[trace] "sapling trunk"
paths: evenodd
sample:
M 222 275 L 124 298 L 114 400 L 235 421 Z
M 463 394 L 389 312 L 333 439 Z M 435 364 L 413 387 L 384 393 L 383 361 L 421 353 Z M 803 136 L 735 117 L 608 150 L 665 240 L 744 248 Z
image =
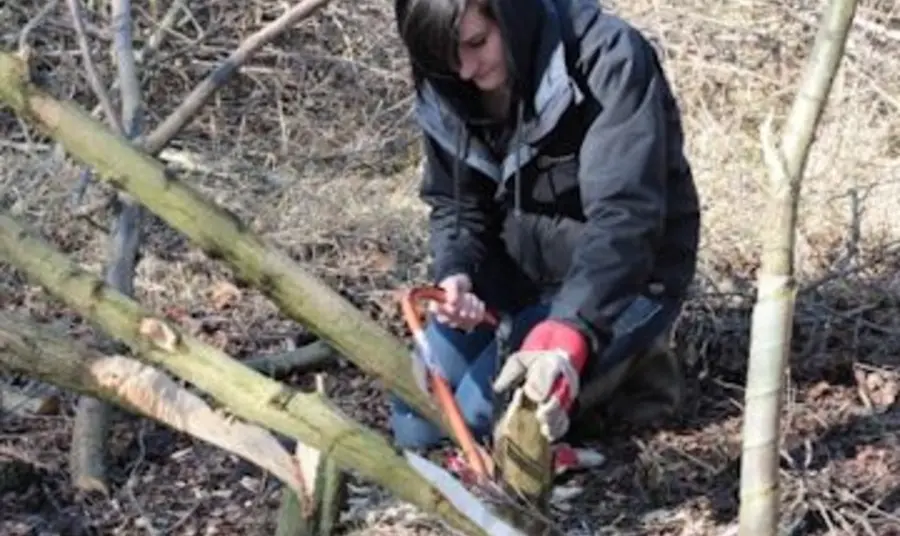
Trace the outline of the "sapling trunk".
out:
M 536 415 L 537 404 L 518 392 L 494 431 L 494 454 L 496 471 L 506 491 L 517 499 L 517 503 L 502 506 L 504 513 L 530 534 L 539 535 L 547 533 L 551 528 L 547 517 L 553 482 L 553 455 L 550 441 L 540 432 L 540 423 Z
M 762 148 L 770 176 L 768 214 L 761 232 L 762 250 L 757 299 L 752 316 L 750 351 L 745 399 L 740 491 L 739 530 L 741 536 L 768 536 L 776 534 L 778 525 L 780 412 L 784 373 L 790 351 L 796 285 L 794 278 L 794 246 L 798 204 L 803 174 L 811 143 L 843 54 L 846 39 L 856 8 L 856 0 L 830 0 L 802 80 L 785 125 L 780 145 L 773 140 L 771 115 L 763 124 L 761 134 Z

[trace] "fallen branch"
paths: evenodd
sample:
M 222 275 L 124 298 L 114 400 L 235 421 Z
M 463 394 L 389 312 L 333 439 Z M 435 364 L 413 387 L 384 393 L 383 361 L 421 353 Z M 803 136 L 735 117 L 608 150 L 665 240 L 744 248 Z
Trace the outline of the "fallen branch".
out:
M 191 186 L 180 181 L 155 158 L 138 150 L 72 103 L 61 102 L 30 83 L 25 63 L 15 55 L 0 53 L 0 97 L 21 116 L 58 141 L 76 158 L 100 171 L 99 175 L 119 190 L 125 191 L 200 247 L 210 258 L 222 260 L 235 270 L 236 275 L 265 294 L 288 316 L 303 324 L 368 374 L 374 375 L 389 389 L 434 423 L 448 429 L 436 406 L 418 386 L 409 363 L 409 348 L 318 278 L 304 270 L 284 252 L 253 232 L 236 216 L 206 198 Z
M 287 352 L 269 355 L 263 355 L 242 361 L 247 366 L 271 376 L 276 376 L 297 369 L 307 369 L 321 364 L 332 359 L 336 356 L 336 352 L 323 341 L 316 341 L 300 348 Z
M 222 412 L 213 409 L 198 396 L 181 387 L 167 375 L 134 359 L 118 356 L 105 356 L 35 323 L 7 313 L 0 312 L 0 364 L 14 371 L 80 394 L 113 403 L 167 425 L 237 455 L 271 473 L 296 493 L 303 493 L 303 484 L 294 459 L 268 430 L 258 426 L 231 419 Z
M 413 455 L 400 456 L 384 437 L 347 416 L 331 402 L 317 394 L 300 392 L 253 370 L 216 348 L 175 327 L 83 269 L 45 241 L 35 236 L 6 214 L 0 212 L 0 257 L 111 336 L 126 343 L 140 360 L 166 370 L 211 396 L 235 415 L 251 423 L 259 424 L 330 455 L 341 469 L 352 470 L 386 488 L 397 497 L 441 518 L 451 526 L 470 534 L 519 534 L 515 530 L 486 510 L 485 506 L 440 472 L 440 467 L 424 464 Z

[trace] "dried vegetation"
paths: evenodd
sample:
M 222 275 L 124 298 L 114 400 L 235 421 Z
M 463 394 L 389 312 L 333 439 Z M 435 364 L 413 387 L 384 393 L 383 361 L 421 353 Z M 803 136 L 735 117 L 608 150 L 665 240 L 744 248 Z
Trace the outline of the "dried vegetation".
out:
M 651 33 L 663 53 L 684 110 L 690 151 L 704 203 L 703 255 L 696 292 L 679 324 L 677 343 L 690 362 L 691 399 L 682 419 L 653 430 L 613 430 L 597 444 L 611 457 L 605 467 L 566 483 L 585 488 L 560 515 L 575 534 L 725 534 L 735 525 L 740 417 L 756 251 L 761 197 L 758 185 L 765 177 L 758 146 L 758 124 L 769 110 L 785 111 L 813 36 L 821 4 L 807 1 L 730 0 L 716 3 L 620 2 L 608 5 Z M 415 198 L 417 154 L 405 62 L 394 33 L 389 2 L 337 1 L 260 52 L 161 156 L 190 173 L 189 180 L 291 252 L 374 317 L 401 333 L 394 289 L 425 277 L 424 210 Z M 862 1 L 844 62 L 810 160 L 803 201 L 798 267 L 802 276 L 783 445 L 784 519 L 796 534 L 900 534 L 900 468 L 898 391 L 900 224 L 895 211 L 900 188 L 900 6 L 885 0 Z M 60 414 L 43 416 L 0 415 L 0 458 L 33 479 L 20 489 L 0 493 L 2 534 L 265 534 L 272 529 L 278 496 L 269 480 L 209 447 L 149 423 L 118 418 L 111 437 L 111 498 L 73 496 L 64 471 L 72 408 L 64 403 Z M 301 345 L 311 338 L 253 290 L 229 287 L 230 273 L 157 221 L 149 225 L 136 283 L 137 298 L 148 306 L 168 313 L 235 356 L 248 357 Z M 151 126 L 159 123 L 206 73 L 247 35 L 282 12 L 281 2 L 185 2 L 169 32 L 154 34 L 173 0 L 135 3 L 141 78 Z M 53 147 L 8 114 L 0 115 L 0 201 L 89 268 L 100 271 L 104 256 L 104 212 L 74 208 L 69 201 L 80 170 L 54 153 Z M 67 12 L 61 3 L 31 35 L 43 79 L 55 93 L 93 110 L 97 105 L 86 82 Z M 348 530 L 363 534 L 438 533 L 433 523 L 361 484 L 355 489 Z M 93 330 L 0 263 L 0 307 L 20 309 L 90 342 Z M 350 412 L 372 426 L 384 426 L 384 399 L 377 387 L 346 364 L 331 367 L 330 393 Z M 0 6 L 0 41 L 14 48 L 20 30 L 44 4 L 28 0 Z M 104 11 L 89 11 L 88 28 L 103 77 L 111 81 L 110 32 Z M 92 184 L 84 205 L 101 206 L 109 191 Z M 286 380 L 305 385 L 311 378 L 294 374 Z

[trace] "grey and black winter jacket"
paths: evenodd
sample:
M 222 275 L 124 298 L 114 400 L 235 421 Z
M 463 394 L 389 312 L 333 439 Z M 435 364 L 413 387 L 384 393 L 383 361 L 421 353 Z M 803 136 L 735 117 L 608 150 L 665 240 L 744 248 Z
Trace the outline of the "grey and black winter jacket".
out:
M 654 283 L 670 296 L 683 297 L 694 275 L 700 223 L 698 199 L 689 164 L 684 154 L 680 112 L 654 51 L 641 33 L 618 17 L 602 12 L 595 0 L 492 0 L 509 53 L 508 63 L 515 81 L 516 119 L 507 146 L 498 152 L 483 133 L 465 99 L 467 88 L 447 80 L 426 80 L 418 86 L 416 116 L 424 134 L 426 167 L 420 195 L 431 207 L 430 228 L 435 280 L 463 271 L 476 278 L 491 247 L 500 243 L 534 283 L 553 290 L 550 316 L 580 326 L 594 343 L 604 344 L 609 335 L 608 327 L 627 302 Z

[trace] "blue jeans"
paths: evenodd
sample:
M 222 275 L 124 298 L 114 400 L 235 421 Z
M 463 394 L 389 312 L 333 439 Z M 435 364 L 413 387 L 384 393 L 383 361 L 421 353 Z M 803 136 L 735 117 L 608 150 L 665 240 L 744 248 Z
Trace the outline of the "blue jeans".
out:
M 494 398 L 491 386 L 497 367 L 497 341 L 492 328 L 480 327 L 469 334 L 429 319 L 425 332 L 436 359 L 445 372 L 463 416 L 477 440 L 490 435 L 493 422 Z M 680 309 L 680 301 L 638 296 L 613 323 L 613 339 L 599 357 L 594 357 L 585 372 L 584 382 L 590 381 L 629 359 L 649 345 L 675 321 Z M 415 448 L 432 446 L 446 438 L 438 428 L 420 416 L 398 397 L 391 395 L 391 425 L 395 443 L 402 448 Z M 540 321 L 546 318 L 549 309 L 548 305 L 536 305 L 525 308 L 514 316 L 507 348 L 517 349 L 528 332 Z

